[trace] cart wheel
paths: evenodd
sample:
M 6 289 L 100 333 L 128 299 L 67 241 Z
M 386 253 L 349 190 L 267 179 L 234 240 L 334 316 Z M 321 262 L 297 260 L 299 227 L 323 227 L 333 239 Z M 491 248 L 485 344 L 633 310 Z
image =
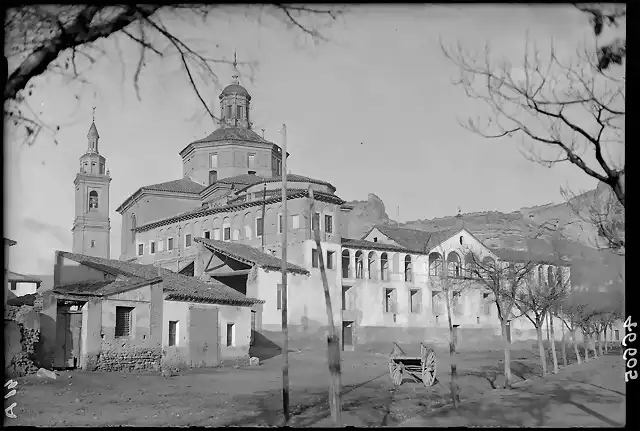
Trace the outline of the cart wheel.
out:
M 426 387 L 432 386 L 435 382 L 436 376 L 436 357 L 434 349 L 428 349 L 425 356 L 422 359 L 422 380 Z
M 389 363 L 390 375 L 393 384 L 396 386 L 400 386 L 403 378 L 402 374 L 402 368 L 400 364 L 396 364 L 396 363 L 392 361 Z

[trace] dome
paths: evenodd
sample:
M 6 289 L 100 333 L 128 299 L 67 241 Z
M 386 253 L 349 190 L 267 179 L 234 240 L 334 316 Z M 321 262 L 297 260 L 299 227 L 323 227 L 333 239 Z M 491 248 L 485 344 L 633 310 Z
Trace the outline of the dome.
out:
M 231 84 L 226 87 L 222 92 L 219 97 L 221 100 L 223 96 L 235 93 L 245 96 L 250 101 L 251 97 L 246 89 L 242 86 L 238 84 Z

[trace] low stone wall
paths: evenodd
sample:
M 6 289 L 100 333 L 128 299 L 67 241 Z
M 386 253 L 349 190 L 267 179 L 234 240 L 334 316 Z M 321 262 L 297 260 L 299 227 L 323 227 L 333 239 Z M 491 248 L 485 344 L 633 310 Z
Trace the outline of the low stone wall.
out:
M 87 369 L 91 370 L 129 372 L 152 371 L 156 371 L 160 370 L 162 359 L 162 351 L 160 347 L 150 348 L 127 348 L 119 350 L 103 350 L 98 355 L 90 356 L 87 361 Z

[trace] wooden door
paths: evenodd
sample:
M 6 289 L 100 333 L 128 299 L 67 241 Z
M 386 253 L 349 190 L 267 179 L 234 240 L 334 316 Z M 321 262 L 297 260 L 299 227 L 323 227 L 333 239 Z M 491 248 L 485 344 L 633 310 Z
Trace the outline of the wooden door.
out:
M 212 367 L 219 364 L 220 350 L 218 322 L 218 308 L 190 307 L 189 312 L 189 342 L 190 362 L 192 367 Z
M 69 312 L 64 314 L 65 318 L 65 325 L 64 354 L 65 361 L 64 365 L 69 368 L 77 368 L 80 363 L 81 352 L 80 348 L 81 342 L 82 320 L 82 312 Z

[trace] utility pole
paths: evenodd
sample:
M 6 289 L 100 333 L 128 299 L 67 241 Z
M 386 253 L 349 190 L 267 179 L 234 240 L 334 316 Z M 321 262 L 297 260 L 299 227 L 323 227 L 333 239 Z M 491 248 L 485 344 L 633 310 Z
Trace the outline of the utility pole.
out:
M 266 180 L 264 184 L 263 194 L 262 211 L 261 228 L 262 232 L 261 239 L 261 247 L 263 253 L 265 250 L 265 222 L 266 200 L 266 193 L 267 187 Z
M 283 153 L 282 192 L 283 213 L 281 225 L 282 231 L 282 253 L 281 257 L 282 267 L 282 292 L 281 296 L 282 304 L 281 308 L 282 312 L 283 351 L 283 367 L 282 371 L 283 387 L 282 391 L 283 409 L 285 425 L 289 423 L 289 401 L 288 350 L 288 336 L 287 295 L 287 222 L 287 182 L 286 165 L 287 153 L 286 126 L 284 123 L 282 127 Z

